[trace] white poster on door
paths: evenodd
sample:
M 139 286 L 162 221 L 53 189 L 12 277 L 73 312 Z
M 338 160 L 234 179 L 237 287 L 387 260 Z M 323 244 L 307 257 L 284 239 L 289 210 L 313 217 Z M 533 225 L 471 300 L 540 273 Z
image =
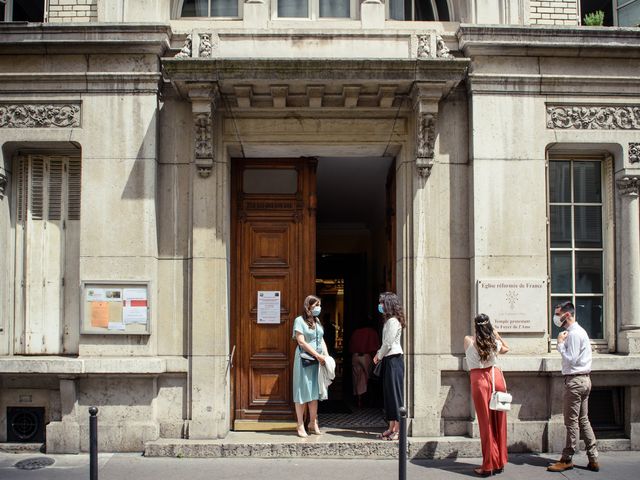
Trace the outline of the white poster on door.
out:
M 257 304 L 257 324 L 280 324 L 280 291 L 258 291 Z

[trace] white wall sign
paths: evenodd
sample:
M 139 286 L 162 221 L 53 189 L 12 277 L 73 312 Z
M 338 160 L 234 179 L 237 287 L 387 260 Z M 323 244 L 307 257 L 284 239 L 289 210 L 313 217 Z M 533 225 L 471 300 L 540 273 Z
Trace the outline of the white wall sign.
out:
M 548 314 L 547 303 L 547 279 L 489 279 L 477 280 L 477 313 L 484 313 L 488 315 L 496 329 L 503 332 L 545 332 L 547 328 L 547 318 Z
M 262 324 L 280 324 L 280 291 L 258 291 L 257 312 L 257 323 Z

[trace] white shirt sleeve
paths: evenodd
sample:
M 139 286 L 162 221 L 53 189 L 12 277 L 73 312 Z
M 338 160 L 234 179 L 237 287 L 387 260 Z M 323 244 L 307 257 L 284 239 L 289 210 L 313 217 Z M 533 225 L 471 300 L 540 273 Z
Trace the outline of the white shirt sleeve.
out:
M 392 346 L 397 340 L 398 336 L 398 332 L 401 330 L 401 326 L 397 319 L 393 318 L 387 321 L 383 329 L 383 333 L 382 344 L 380 348 L 377 353 L 378 360 L 380 360 L 388 353 Z

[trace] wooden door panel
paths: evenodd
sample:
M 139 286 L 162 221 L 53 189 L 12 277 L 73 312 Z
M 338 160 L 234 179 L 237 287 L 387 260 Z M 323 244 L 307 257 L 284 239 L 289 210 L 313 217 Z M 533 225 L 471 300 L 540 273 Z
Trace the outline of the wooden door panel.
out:
M 294 420 L 291 386 L 292 362 L 295 345 L 291 337 L 293 321 L 298 314 L 305 296 L 315 292 L 315 159 L 262 160 L 250 159 L 233 159 L 232 164 L 232 320 L 233 342 L 236 346 L 237 358 L 234 374 L 234 408 L 232 414 L 235 422 L 244 420 L 271 421 Z M 275 193 L 273 188 L 264 188 L 254 183 L 249 190 L 254 193 L 245 193 L 242 183 L 246 170 L 283 169 L 296 170 L 297 190 Z M 257 291 L 280 291 L 280 324 L 259 324 L 257 317 L 258 302 Z
M 290 383 L 288 379 L 288 369 L 285 364 L 280 367 L 272 366 L 256 365 L 252 367 L 250 390 L 252 394 L 250 406 L 255 407 L 263 407 L 267 404 L 284 408 L 288 407 L 290 400 Z
M 263 266 L 288 268 L 290 266 L 291 250 L 291 241 L 292 229 L 290 225 L 260 225 L 253 222 L 249 227 L 249 243 L 251 250 L 251 254 L 249 260 L 251 267 Z

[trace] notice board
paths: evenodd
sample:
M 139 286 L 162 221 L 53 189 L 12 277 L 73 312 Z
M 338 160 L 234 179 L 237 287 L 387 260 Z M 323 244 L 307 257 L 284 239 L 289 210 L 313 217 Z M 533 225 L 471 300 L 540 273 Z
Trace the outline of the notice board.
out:
M 123 335 L 150 335 L 150 327 L 149 282 L 82 282 L 81 303 L 81 334 Z

